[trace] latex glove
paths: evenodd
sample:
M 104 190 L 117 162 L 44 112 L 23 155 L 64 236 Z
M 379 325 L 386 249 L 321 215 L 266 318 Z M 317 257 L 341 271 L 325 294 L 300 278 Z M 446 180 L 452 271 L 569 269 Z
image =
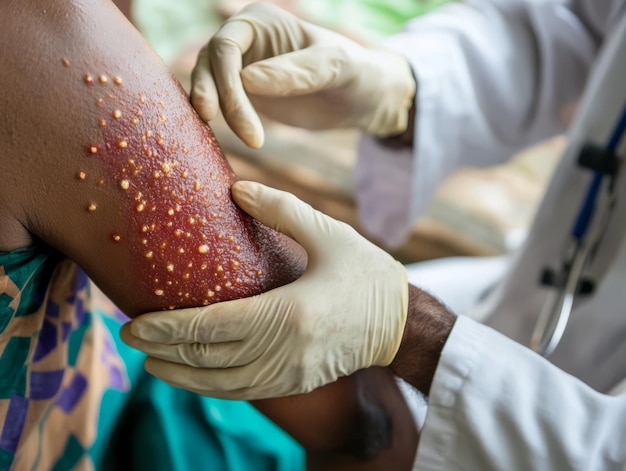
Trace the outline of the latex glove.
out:
M 145 366 L 147 371 L 173 385 L 205 395 L 224 398 L 249 400 L 305 393 L 358 370 L 374 365 L 385 366 L 391 363 L 400 345 L 405 325 L 408 306 L 408 282 L 405 268 L 388 254 L 365 239 L 349 226 L 324 215 L 290 194 L 251 182 L 237 182 L 232 189 L 232 195 L 241 208 L 265 224 L 286 234 L 301 244 L 309 254 L 306 272 L 295 282 L 253 297 L 219 303 L 204 307 L 151 313 L 140 316 L 122 328 L 122 340 L 148 354 Z
M 370 50 L 339 34 L 303 21 L 273 5 L 259 3 L 248 5 L 239 13 L 228 20 L 201 51 L 192 74 L 191 102 L 204 120 L 210 121 L 217 115 L 219 105 L 228 124 L 245 143 L 252 147 L 260 147 L 264 139 L 263 129 L 256 110 L 282 123 L 313 129 L 327 129 L 341 127 L 358 127 L 379 138 L 402 133 L 407 128 L 408 112 L 412 105 L 416 84 L 408 61 L 399 54 L 383 50 Z

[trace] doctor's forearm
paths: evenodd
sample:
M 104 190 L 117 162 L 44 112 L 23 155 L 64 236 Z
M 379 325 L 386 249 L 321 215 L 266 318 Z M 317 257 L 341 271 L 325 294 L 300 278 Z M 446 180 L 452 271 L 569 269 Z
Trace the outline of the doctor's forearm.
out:
M 423 393 L 428 395 L 441 353 L 454 324 L 456 317 L 439 301 L 427 293 L 409 284 L 409 302 L 407 320 L 402 340 L 401 345 L 390 367 L 395 374 L 414 386 Z

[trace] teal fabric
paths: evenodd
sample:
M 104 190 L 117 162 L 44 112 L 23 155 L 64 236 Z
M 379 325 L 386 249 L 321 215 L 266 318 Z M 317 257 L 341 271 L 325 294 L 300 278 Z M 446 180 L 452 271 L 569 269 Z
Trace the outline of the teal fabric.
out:
M 0 357 L 0 399 L 8 399 L 14 393 L 24 397 L 25 381 L 27 372 L 24 366 L 29 353 L 31 341 L 31 337 L 11 337 L 5 349 Z
M 131 393 L 108 391 L 103 398 L 97 441 L 90 453 L 98 470 L 120 470 L 124 469 L 157 471 L 186 470 L 263 471 L 299 471 L 305 468 L 305 451 L 288 435 L 246 402 L 222 400 L 204 397 L 173 387 L 147 374 L 143 369 L 144 356 L 121 342 L 118 334 L 120 323 L 103 315 L 104 321 L 113 334 L 119 352 L 125 362 L 132 385 Z
M 85 451 L 78 440 L 74 435 L 71 435 L 67 442 L 62 455 L 57 462 L 52 471 L 64 471 L 72 469 L 80 460 L 84 456 Z
M 26 316 L 36 311 L 41 305 L 54 268 L 60 259 L 59 255 L 46 246 L 42 245 L 33 246 L 19 249 L 9 252 L 0 252 L 0 266 L 2 266 L 3 274 L 9 275 L 11 281 L 20 291 L 20 299 L 16 306 L 10 306 L 15 300 L 5 292 L 0 293 L 0 334 L 4 330 L 13 316 L 20 317 Z

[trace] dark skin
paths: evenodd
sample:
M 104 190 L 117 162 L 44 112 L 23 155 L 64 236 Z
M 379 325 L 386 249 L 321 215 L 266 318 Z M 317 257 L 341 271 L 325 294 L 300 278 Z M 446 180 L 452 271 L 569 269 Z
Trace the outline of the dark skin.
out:
M 441 353 L 454 324 L 456 317 L 439 301 L 427 293 L 409 284 L 409 298 L 407 319 L 400 347 L 390 367 L 394 373 L 427 395 L 430 391 Z
M 0 251 L 10 251 L 42 240 L 79 264 L 108 296 L 128 315 L 135 316 L 147 311 L 197 305 L 254 294 L 291 281 L 301 273 L 306 262 L 302 249 L 245 216 L 230 199 L 229 188 L 235 179 L 208 127 L 197 118 L 185 95 L 166 67 L 121 13 L 109 1 L 9 0 L 0 3 L 0 38 L 4 46 L 0 88 L 6 91 L 0 98 L 0 157 L 3 167 L 0 191 Z M 255 402 L 256 406 L 306 447 L 312 469 L 411 469 L 417 442 L 417 431 L 389 368 L 370 368 L 303 396 Z

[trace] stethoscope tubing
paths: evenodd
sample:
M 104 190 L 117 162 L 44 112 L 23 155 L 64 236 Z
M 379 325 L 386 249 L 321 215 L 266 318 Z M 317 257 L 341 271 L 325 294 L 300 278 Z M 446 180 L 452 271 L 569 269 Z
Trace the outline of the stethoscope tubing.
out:
M 570 319 L 583 273 L 593 257 L 608 224 L 612 210 L 615 204 L 615 176 L 610 176 L 608 204 L 602 221 L 594 226 L 590 233 L 590 227 L 595 215 L 597 202 L 603 182 L 608 176 L 598 171 L 595 171 L 571 231 L 571 235 L 574 249 L 566 257 L 563 267 L 566 274 L 564 284 L 556 286 L 556 290 L 548 296 L 535 326 L 531 339 L 530 347 L 542 355 L 547 357 L 551 355 L 560 343 Z M 626 132 L 626 104 L 605 147 L 610 153 L 615 153 L 623 136 Z

